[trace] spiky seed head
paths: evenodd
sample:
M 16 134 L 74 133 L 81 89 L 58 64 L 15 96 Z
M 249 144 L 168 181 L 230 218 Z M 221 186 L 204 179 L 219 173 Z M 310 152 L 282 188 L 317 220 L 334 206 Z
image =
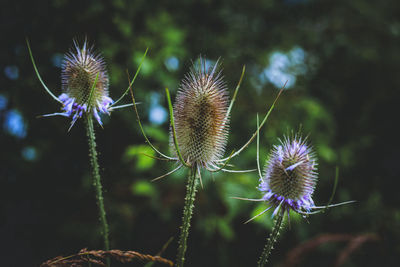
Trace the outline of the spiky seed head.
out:
M 306 140 L 298 136 L 287 137 L 272 149 L 264 171 L 264 175 L 260 180 L 260 185 L 259 189 L 264 193 L 264 199 L 275 205 L 280 205 L 287 210 L 291 209 L 297 211 L 305 210 L 309 211 L 314 205 L 312 197 L 316 184 L 318 178 L 316 157 L 311 147 L 307 144 Z
M 74 44 L 74 49 L 65 54 L 62 66 L 62 89 L 63 93 L 58 97 L 64 104 L 63 109 L 67 115 L 73 116 L 73 122 L 83 114 L 91 112 L 100 124 L 102 125 L 98 112 L 110 114 L 108 109 L 113 100 L 108 95 L 109 80 L 105 63 L 100 54 L 93 53 L 93 47 L 88 47 L 86 40 L 81 48 L 76 41 Z
M 174 106 L 174 114 L 176 133 L 179 148 L 184 159 L 191 165 L 195 164 L 206 167 L 223 156 L 227 140 L 228 130 L 228 117 L 227 113 L 229 100 L 226 84 L 223 79 L 221 71 L 217 71 L 218 65 L 218 61 L 214 66 L 206 67 L 206 62 L 200 57 L 198 65 L 194 64 L 190 72 L 183 79 L 178 90 Z M 172 134 L 171 132 L 170 144 L 173 148 Z

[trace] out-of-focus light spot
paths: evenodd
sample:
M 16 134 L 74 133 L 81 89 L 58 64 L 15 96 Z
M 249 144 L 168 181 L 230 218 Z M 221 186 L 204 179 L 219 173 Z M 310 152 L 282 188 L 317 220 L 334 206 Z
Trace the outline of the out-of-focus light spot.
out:
M 285 89 L 291 88 L 295 83 L 296 81 L 296 76 L 282 72 L 281 70 L 272 68 L 269 68 L 264 71 L 264 73 L 272 84 L 273 84 L 277 87 L 282 87 L 286 83 Z
M 267 80 L 273 84 L 277 87 L 282 87 L 285 83 L 287 81 L 285 88 L 287 89 L 295 85 L 297 75 L 304 75 L 307 71 L 307 67 L 304 62 L 306 55 L 303 49 L 299 47 L 295 47 L 287 53 L 278 52 L 274 52 L 270 57 L 269 61 L 269 65 L 263 72 L 260 77 L 260 82 L 265 82 L 264 74 Z
M 212 60 L 206 59 L 205 60 L 205 66 L 206 70 L 207 70 L 213 66 L 214 66 L 214 65 L 216 62 Z
M 26 125 L 23 119 L 23 118 L 19 112 L 15 110 L 8 110 L 10 111 L 6 112 L 3 127 L 5 131 L 14 136 L 21 139 L 26 137 L 27 133 Z
M 35 148 L 30 146 L 23 148 L 21 152 L 23 158 L 28 161 L 34 161 L 37 157 L 37 152 Z
M 60 68 L 61 68 L 63 60 L 63 55 L 59 53 L 57 53 L 53 55 L 51 59 L 53 66 Z
M 162 107 L 158 105 L 156 105 L 150 108 L 149 117 L 150 122 L 156 124 L 161 124 L 165 122 L 167 118 L 167 114 L 166 110 Z
M 153 92 L 150 97 L 150 102 L 149 119 L 151 123 L 160 125 L 160 124 L 164 123 L 167 119 L 167 114 L 168 116 L 166 109 L 164 108 L 159 104 L 161 96 L 159 93 Z
M 204 66 L 205 66 L 205 70 L 203 69 L 202 70 L 202 71 L 207 71 L 210 67 L 213 67 L 216 62 L 216 61 L 208 59 L 204 57 L 201 57 L 201 61 L 200 60 L 200 58 L 199 58 L 192 62 L 194 66 L 193 66 L 196 71 L 199 71 L 200 69 L 200 68 L 204 68 Z M 201 65 L 200 66 L 200 62 L 205 65 Z
M 9 66 L 6 66 L 4 69 L 4 73 L 8 79 L 15 80 L 19 78 L 19 68 L 17 66 L 13 65 Z
M 150 105 L 153 106 L 158 105 L 161 97 L 159 93 L 158 93 L 155 92 L 151 94 L 150 99 Z
M 176 71 L 179 67 L 179 59 L 175 57 L 172 56 L 172 57 L 167 58 L 164 63 L 168 70 L 171 71 Z
M 291 62 L 289 69 L 294 75 L 304 75 L 306 74 L 308 69 L 306 63 L 305 65 L 306 54 L 304 50 L 298 47 L 294 47 L 289 53 L 289 57 Z
M 7 106 L 8 100 L 6 97 L 0 94 L 0 111 L 5 110 Z
M 216 64 L 217 62 L 213 60 L 205 59 L 205 65 L 206 71 L 208 70 Z

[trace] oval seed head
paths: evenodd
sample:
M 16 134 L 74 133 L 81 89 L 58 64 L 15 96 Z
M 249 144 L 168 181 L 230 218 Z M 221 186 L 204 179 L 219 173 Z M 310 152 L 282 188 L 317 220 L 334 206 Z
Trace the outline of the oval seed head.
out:
M 218 62 L 213 66 L 207 68 L 204 60 L 200 57 L 198 66 L 193 65 L 192 69 L 184 78 L 178 90 L 174 107 L 174 114 L 176 135 L 180 151 L 184 160 L 191 165 L 195 164 L 201 166 L 206 167 L 212 164 L 223 156 L 227 140 L 228 130 L 228 117 L 227 113 L 229 99 L 226 85 L 220 71 L 217 73 Z M 172 134 L 171 132 L 170 144 L 173 148 Z
M 269 160 L 267 162 L 264 176 L 260 180 L 259 190 L 265 193 L 263 199 L 277 206 L 280 204 L 285 211 L 291 209 L 297 211 L 305 210 L 309 211 L 314 205 L 312 197 L 316 184 L 318 176 L 316 168 L 317 164 L 315 155 L 311 147 L 306 144 L 306 141 L 301 139 L 301 137 L 294 136 L 291 140 L 287 137 L 282 141 L 280 145 L 274 146 L 271 152 Z
M 63 93 L 58 97 L 64 104 L 63 109 L 68 116 L 73 116 L 72 124 L 85 113 L 92 113 L 101 126 L 102 123 L 98 112 L 109 114 L 109 108 L 113 101 L 108 95 L 109 80 L 104 59 L 98 54 L 94 53 L 92 47 L 88 47 L 86 40 L 81 48 L 75 41 L 75 49 L 65 54 L 62 66 L 62 89 Z

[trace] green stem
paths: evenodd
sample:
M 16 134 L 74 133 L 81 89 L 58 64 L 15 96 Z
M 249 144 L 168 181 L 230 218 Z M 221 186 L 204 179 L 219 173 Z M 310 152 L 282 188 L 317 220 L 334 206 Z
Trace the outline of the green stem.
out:
M 179 243 L 176 264 L 177 267 L 183 267 L 185 254 L 187 247 L 187 240 L 189 233 L 190 223 L 192 216 L 194 206 L 194 202 L 197 189 L 198 180 L 197 173 L 197 166 L 193 166 L 190 171 L 187 185 L 187 189 L 183 214 L 183 220 L 181 228 L 181 232 L 179 238 Z
M 267 238 L 267 243 L 264 249 L 258 262 L 258 267 L 264 267 L 266 263 L 271 252 L 273 248 L 273 246 L 277 239 L 279 235 L 280 230 L 281 230 L 283 225 L 282 223 L 285 211 L 281 210 L 277 216 L 275 220 L 275 223 L 271 233 L 268 239 Z
M 86 120 L 86 128 L 89 146 L 89 155 L 92 168 L 93 182 L 94 187 L 95 185 L 97 203 L 98 205 L 100 217 L 100 221 L 102 225 L 102 233 L 104 241 L 104 247 L 107 252 L 110 248 L 108 234 L 109 236 L 109 230 L 106 218 L 106 213 L 104 207 L 101 179 L 100 180 L 99 166 L 97 158 L 97 155 L 93 120 L 90 113 L 85 116 Z M 108 258 L 107 260 L 107 266 L 111 266 Z

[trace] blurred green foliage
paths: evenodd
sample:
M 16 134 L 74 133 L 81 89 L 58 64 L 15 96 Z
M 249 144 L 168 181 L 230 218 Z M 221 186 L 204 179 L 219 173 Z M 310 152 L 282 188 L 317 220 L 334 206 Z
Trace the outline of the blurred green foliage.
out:
M 304 60 L 296 65 L 278 70 L 296 78 L 290 88 L 285 90 L 261 134 L 260 152 L 262 164 L 267 159 L 270 148 L 284 135 L 301 128 L 313 145 L 319 159 L 319 180 L 314 197 L 316 204 L 322 205 L 328 201 L 333 184 L 335 166 L 339 166 L 341 175 L 335 201 L 358 200 L 356 204 L 345 206 L 306 219 L 291 213 L 291 222 L 282 235 L 271 256 L 271 266 L 281 266 L 289 259 L 293 249 L 323 233 L 360 235 L 374 232 L 380 241 L 366 241 L 346 259 L 344 266 L 397 266 L 400 253 L 400 203 L 396 187 L 399 140 L 396 130 L 400 81 L 400 76 L 396 74 L 400 67 L 400 6 L 397 1 L 330 0 L 324 1 L 303 0 L 235 1 L 222 0 L 136 1 L 52 1 L 28 2 L 4 0 L 1 5 L 0 102 L 0 182 L 1 208 L 0 231 L 4 266 L 36 266 L 54 256 L 73 254 L 82 248 L 99 249 L 101 244 L 95 198 L 92 190 L 86 138 L 81 121 L 68 133 L 69 120 L 61 117 L 36 119 L 37 115 L 55 112 L 60 108 L 41 88 L 28 57 L 24 39 L 28 36 L 41 76 L 56 95 L 60 94 L 60 57 L 71 48 L 73 39 L 82 40 L 86 37 L 104 57 L 110 74 L 110 96 L 116 100 L 128 85 L 127 70 L 133 75 L 146 48 L 150 50 L 133 88 L 146 132 L 156 147 L 165 153 L 169 151 L 169 120 L 154 115 L 155 108 L 166 111 L 164 88 L 168 86 L 173 96 L 192 63 L 200 54 L 213 62 L 221 56 L 225 78 L 231 95 L 245 64 L 247 71 L 232 113 L 227 153 L 245 143 L 256 128 L 256 114 L 264 115 L 283 83 L 275 85 L 268 71 L 272 68 L 274 57 L 283 60 L 294 51 L 304 51 Z M 155 155 L 143 140 L 132 108 L 114 111 L 110 118 L 104 117 L 104 129 L 96 128 L 100 163 L 113 248 L 134 250 L 155 255 L 169 239 L 178 235 L 185 191 L 185 170 L 180 171 L 156 182 L 149 181 L 171 170 L 176 165 L 145 157 Z M 259 198 L 257 172 L 243 174 L 217 173 L 212 175 L 205 172 L 203 176 L 204 189 L 199 189 L 188 246 L 187 266 L 254 266 L 269 233 L 272 221 L 270 211 L 246 225 L 242 223 L 266 208 L 265 204 L 240 201 L 231 196 Z M 345 242 L 333 242 L 316 248 L 304 254 L 298 266 L 333 265 L 342 251 L 348 249 Z M 256 167 L 256 148 L 254 143 L 232 162 L 235 169 L 251 169 Z M 177 245 L 176 238 L 162 254 L 167 258 L 174 259 Z
M 141 171 L 147 170 L 152 167 L 153 167 L 155 163 L 155 158 L 150 158 L 155 156 L 155 152 L 154 151 L 151 147 L 144 145 L 132 145 L 126 148 L 125 155 L 126 161 L 132 163 L 132 161 L 135 157 L 136 161 L 134 165 L 133 163 L 134 169 L 135 169 L 140 172 Z

